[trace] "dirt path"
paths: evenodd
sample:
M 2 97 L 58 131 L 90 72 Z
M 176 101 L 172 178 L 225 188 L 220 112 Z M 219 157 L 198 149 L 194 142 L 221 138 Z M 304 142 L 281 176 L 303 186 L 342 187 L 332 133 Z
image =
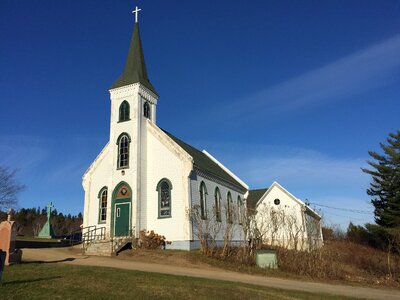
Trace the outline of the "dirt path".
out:
M 40 249 L 23 249 L 23 256 L 24 260 L 34 260 L 77 265 L 109 267 L 124 269 L 184 276 L 239 282 L 269 287 L 291 290 L 296 290 L 317 293 L 326 293 L 341 296 L 345 296 L 369 299 L 400 299 L 400 291 L 389 289 L 380 289 L 348 286 L 344 285 L 335 285 L 320 283 L 305 282 L 278 278 L 266 277 L 233 272 L 210 267 L 204 268 L 200 266 L 195 267 L 164 265 L 117 259 L 109 257 L 89 256 L 81 255 L 67 248 L 44 248 Z

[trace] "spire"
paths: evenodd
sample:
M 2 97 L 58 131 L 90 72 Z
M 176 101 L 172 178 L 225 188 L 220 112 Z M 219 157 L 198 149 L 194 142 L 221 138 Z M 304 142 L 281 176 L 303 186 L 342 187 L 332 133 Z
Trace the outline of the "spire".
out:
M 140 36 L 139 27 L 139 23 L 135 22 L 134 28 L 132 36 L 124 70 L 122 74 L 118 79 L 111 87 L 110 89 L 112 89 L 139 82 L 150 90 L 157 95 L 157 93 L 148 78 L 145 63 L 141 41 Z

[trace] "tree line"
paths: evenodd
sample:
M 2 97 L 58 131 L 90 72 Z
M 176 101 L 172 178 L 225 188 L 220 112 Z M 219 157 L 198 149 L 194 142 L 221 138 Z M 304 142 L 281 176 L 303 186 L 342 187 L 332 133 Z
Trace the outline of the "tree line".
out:
M 39 232 L 45 223 L 47 219 L 47 213 L 45 208 L 24 208 L 20 209 L 14 213 L 14 220 L 16 223 L 17 235 L 24 236 L 37 236 Z M 51 213 L 50 221 L 54 231 L 54 234 L 59 237 L 66 236 L 70 234 L 74 231 L 79 230 L 81 223 L 82 225 L 83 218 L 81 213 L 74 215 L 69 214 L 65 215 L 55 209 Z M 3 221 L 7 219 L 7 212 L 0 210 L 0 221 Z

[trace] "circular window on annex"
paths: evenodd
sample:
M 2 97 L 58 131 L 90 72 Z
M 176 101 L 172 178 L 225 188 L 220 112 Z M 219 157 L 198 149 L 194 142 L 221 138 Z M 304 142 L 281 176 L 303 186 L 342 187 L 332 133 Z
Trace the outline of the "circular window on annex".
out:
M 280 204 L 280 200 L 279 199 L 275 199 L 274 202 L 275 205 L 279 205 Z

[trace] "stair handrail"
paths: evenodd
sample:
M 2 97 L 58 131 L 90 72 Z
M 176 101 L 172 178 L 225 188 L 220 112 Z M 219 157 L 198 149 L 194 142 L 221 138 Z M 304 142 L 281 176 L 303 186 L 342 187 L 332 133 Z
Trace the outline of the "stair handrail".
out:
M 82 234 L 82 236 L 83 246 L 87 245 L 90 243 L 91 243 L 96 240 L 104 240 L 106 235 L 106 228 L 104 227 L 96 227 L 95 225 L 91 226 L 95 228 L 91 229 L 90 229 L 86 232 Z
M 70 246 L 73 246 L 75 241 L 76 242 L 78 243 L 82 242 L 83 238 L 84 231 L 86 230 L 90 230 L 90 228 L 96 228 L 96 225 L 89 225 L 91 226 L 81 227 L 80 227 L 74 230 L 71 230 L 69 234 L 69 238 Z M 80 235 L 78 239 L 74 239 L 74 236 L 79 233 Z

